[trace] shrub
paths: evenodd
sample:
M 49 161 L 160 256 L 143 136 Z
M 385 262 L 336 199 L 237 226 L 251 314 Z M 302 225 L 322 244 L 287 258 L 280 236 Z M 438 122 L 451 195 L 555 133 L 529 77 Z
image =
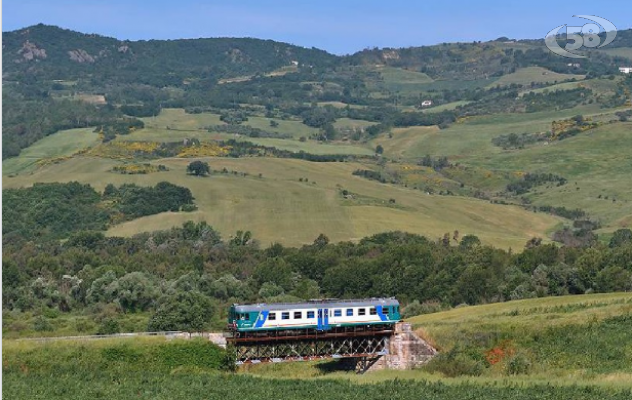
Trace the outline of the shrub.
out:
M 532 366 L 531 360 L 525 354 L 521 353 L 516 353 L 507 360 L 505 367 L 505 374 L 509 375 L 513 375 L 528 374 Z
M 112 318 L 106 318 L 102 320 L 102 321 L 97 330 L 97 335 L 107 335 L 116 334 L 120 332 L 120 327 L 119 323 L 116 319 Z
M 444 309 L 440 302 L 436 301 L 426 301 L 421 304 L 418 300 L 414 300 L 405 307 L 403 311 L 403 317 L 407 318 L 418 315 L 427 314 L 438 312 Z
M 433 358 L 424 368 L 427 371 L 433 373 L 440 373 L 447 377 L 470 376 L 480 376 L 483 372 L 485 367 L 482 361 L 473 359 L 473 358 L 455 348 L 446 353 L 442 353 Z
M 54 331 L 52 326 L 46 317 L 40 315 L 40 316 L 36 317 L 33 323 L 33 329 L 38 332 L 50 331 Z

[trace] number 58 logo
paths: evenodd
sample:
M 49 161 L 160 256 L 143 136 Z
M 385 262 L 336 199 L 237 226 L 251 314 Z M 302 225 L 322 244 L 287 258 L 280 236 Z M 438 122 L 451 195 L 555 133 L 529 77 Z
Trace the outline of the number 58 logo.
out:
M 586 56 L 572 52 L 584 47 L 589 48 L 599 48 L 607 45 L 613 41 L 617 34 L 616 27 L 612 22 L 600 17 L 588 15 L 576 15 L 572 17 L 575 17 L 587 19 L 595 23 L 587 23 L 582 26 L 573 26 L 561 25 L 547 33 L 545 40 L 546 46 L 553 52 L 564 57 L 575 58 L 585 58 Z M 562 28 L 566 28 L 566 40 L 572 40 L 572 43 L 567 43 L 563 49 L 557 42 L 557 36 L 559 35 Z M 605 40 L 601 44 L 600 27 L 604 29 L 606 36 Z M 573 32 L 568 33 L 568 28 L 572 28 Z

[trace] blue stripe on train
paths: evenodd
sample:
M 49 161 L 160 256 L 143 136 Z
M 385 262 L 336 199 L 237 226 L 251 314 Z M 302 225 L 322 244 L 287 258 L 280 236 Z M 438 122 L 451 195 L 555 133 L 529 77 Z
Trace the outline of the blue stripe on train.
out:
M 255 327 L 255 328 L 259 328 L 263 326 L 267 319 L 269 312 L 270 311 L 262 311 L 259 316 L 256 322 Z
M 381 321 L 388 321 L 388 320 L 387 316 L 383 313 L 383 306 L 379 305 L 377 306 L 376 307 L 376 311 L 378 315 L 379 316 Z

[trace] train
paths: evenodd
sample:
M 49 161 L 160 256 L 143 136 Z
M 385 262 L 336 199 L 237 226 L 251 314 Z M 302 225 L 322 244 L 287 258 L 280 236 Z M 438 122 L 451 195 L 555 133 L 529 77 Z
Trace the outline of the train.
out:
M 369 299 L 346 300 L 330 299 L 291 303 L 252 304 L 248 305 L 234 304 L 229 308 L 227 330 L 232 337 L 262 336 L 281 333 L 293 334 L 299 332 L 314 333 L 323 332 L 348 331 L 349 329 L 372 330 L 388 329 L 401 320 L 399 301 L 394 298 L 367 298 Z

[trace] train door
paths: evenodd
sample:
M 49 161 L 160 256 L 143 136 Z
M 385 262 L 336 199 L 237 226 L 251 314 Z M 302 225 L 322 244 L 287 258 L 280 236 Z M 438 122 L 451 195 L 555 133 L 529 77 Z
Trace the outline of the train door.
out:
M 317 329 L 320 330 L 326 330 L 330 329 L 329 324 L 329 309 L 318 309 L 317 314 Z

